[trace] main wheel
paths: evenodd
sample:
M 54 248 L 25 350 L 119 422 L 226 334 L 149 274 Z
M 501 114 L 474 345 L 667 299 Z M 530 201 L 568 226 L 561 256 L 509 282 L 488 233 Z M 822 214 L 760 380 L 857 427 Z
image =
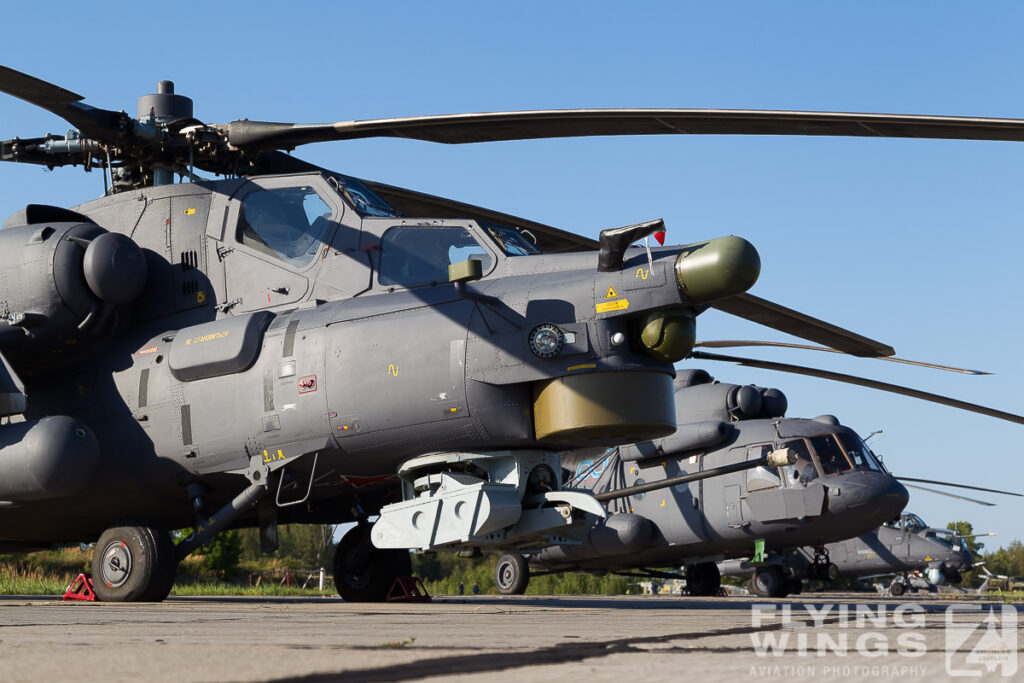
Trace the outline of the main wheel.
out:
M 905 591 L 905 586 L 903 582 L 897 580 L 892 583 L 890 587 L 890 593 L 894 596 L 898 597 L 903 595 Z
M 336 587 L 340 596 L 348 602 L 380 602 L 385 600 L 389 591 L 397 577 L 410 575 L 412 571 L 411 561 L 408 551 L 399 549 L 378 549 L 373 546 L 370 539 L 370 526 L 360 524 L 348 531 L 339 542 L 334 555 L 333 572 Z
M 760 597 L 783 597 L 785 594 L 785 578 L 780 567 L 772 565 L 758 568 L 750 581 L 750 587 L 753 592 Z
M 522 595 L 525 591 L 530 579 L 529 565 L 525 557 L 518 554 L 505 554 L 500 557 L 495 569 L 495 580 L 498 592 L 503 595 Z
M 145 526 L 127 526 L 108 529 L 101 536 L 95 547 L 91 564 L 94 590 L 99 600 L 113 602 L 150 602 L 163 600 L 171 589 L 177 564 L 173 546 L 165 530 Z
M 710 562 L 706 562 L 686 566 L 686 586 L 688 594 L 692 596 L 713 596 L 717 595 L 721 585 L 721 575 L 716 563 Z

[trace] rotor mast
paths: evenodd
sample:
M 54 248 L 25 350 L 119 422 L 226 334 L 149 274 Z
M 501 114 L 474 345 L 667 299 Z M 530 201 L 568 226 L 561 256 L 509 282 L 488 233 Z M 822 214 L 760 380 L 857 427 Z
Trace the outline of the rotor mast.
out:
M 140 122 L 154 126 L 161 126 L 180 119 L 189 119 L 193 117 L 193 100 L 185 96 L 174 94 L 174 82 L 168 80 L 160 80 L 157 85 L 157 93 L 140 96 L 137 101 L 137 117 Z M 153 186 L 173 184 L 174 171 L 172 167 L 161 165 L 153 165 Z

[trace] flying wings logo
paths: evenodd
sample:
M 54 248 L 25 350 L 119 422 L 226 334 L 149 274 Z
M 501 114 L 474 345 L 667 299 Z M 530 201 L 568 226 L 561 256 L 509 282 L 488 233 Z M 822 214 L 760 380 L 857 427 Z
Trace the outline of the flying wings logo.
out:
M 979 621 L 982 605 L 954 605 L 946 610 L 945 647 L 945 661 L 946 671 L 950 676 L 975 678 L 990 677 L 995 673 L 1004 677 L 1014 676 L 1018 669 L 1017 642 L 1017 612 L 1013 606 L 1002 605 L 997 612 L 996 607 L 989 607 L 987 616 Z

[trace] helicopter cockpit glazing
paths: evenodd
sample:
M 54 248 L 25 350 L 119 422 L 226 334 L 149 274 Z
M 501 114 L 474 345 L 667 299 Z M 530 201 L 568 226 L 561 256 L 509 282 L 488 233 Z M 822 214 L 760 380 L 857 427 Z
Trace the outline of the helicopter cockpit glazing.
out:
M 903 516 L 903 529 L 910 532 L 915 532 L 929 527 L 920 517 L 913 513 L 908 513 Z
M 509 227 L 485 223 L 484 228 L 487 233 L 498 245 L 507 256 L 533 255 L 542 253 L 540 249 L 534 244 L 521 232 Z
M 852 469 L 835 434 L 827 434 L 809 438 L 820 466 L 820 472 L 824 476 L 848 471 Z
M 844 449 L 852 462 L 855 469 L 866 469 L 874 471 L 884 471 L 876 456 L 862 439 L 855 434 L 849 433 L 840 433 L 838 437 Z
M 362 217 L 396 217 L 400 215 L 397 210 L 388 203 L 363 182 L 356 178 L 340 174 L 336 174 L 329 177 L 332 184 L 338 191 L 357 212 Z
M 913 513 L 906 513 L 884 524 L 887 526 L 899 530 L 903 530 L 911 532 L 915 532 L 928 526 L 920 517 Z
M 298 268 L 305 267 L 311 263 L 320 247 L 331 217 L 332 210 L 311 186 L 257 190 L 243 197 L 235 238 L 242 244 Z
M 455 226 L 397 226 L 387 229 L 381 239 L 379 281 L 381 285 L 409 287 L 448 283 L 448 265 L 472 259 L 481 261 L 482 272 L 487 273 L 495 263 L 495 257 L 473 235 L 467 228 Z
M 781 447 L 791 449 L 796 455 L 797 459 L 795 463 L 781 468 L 784 474 L 784 479 L 791 484 L 806 484 L 818 478 L 819 474 L 811 454 L 810 448 L 806 440 L 799 438 L 782 442 Z

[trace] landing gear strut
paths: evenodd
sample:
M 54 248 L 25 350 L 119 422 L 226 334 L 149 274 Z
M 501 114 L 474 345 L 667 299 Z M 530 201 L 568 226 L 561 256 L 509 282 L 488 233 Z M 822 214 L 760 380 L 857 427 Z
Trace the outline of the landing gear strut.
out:
M 166 598 L 172 588 L 178 563 L 173 544 L 165 530 L 147 526 L 127 526 L 108 529 L 101 536 L 94 550 L 91 567 L 95 594 L 99 600 L 111 602 L 158 602 Z
M 838 567 L 831 562 L 828 550 L 821 546 L 814 548 L 814 556 L 813 561 L 808 570 L 811 579 L 823 581 L 833 581 L 839 577 Z
M 333 570 L 336 587 L 340 596 L 349 602 L 383 602 L 396 578 L 402 576 L 409 576 L 412 572 L 411 559 L 408 551 L 399 549 L 377 549 L 370 541 L 370 526 L 364 522 L 349 530 L 338 543 L 334 557 Z

